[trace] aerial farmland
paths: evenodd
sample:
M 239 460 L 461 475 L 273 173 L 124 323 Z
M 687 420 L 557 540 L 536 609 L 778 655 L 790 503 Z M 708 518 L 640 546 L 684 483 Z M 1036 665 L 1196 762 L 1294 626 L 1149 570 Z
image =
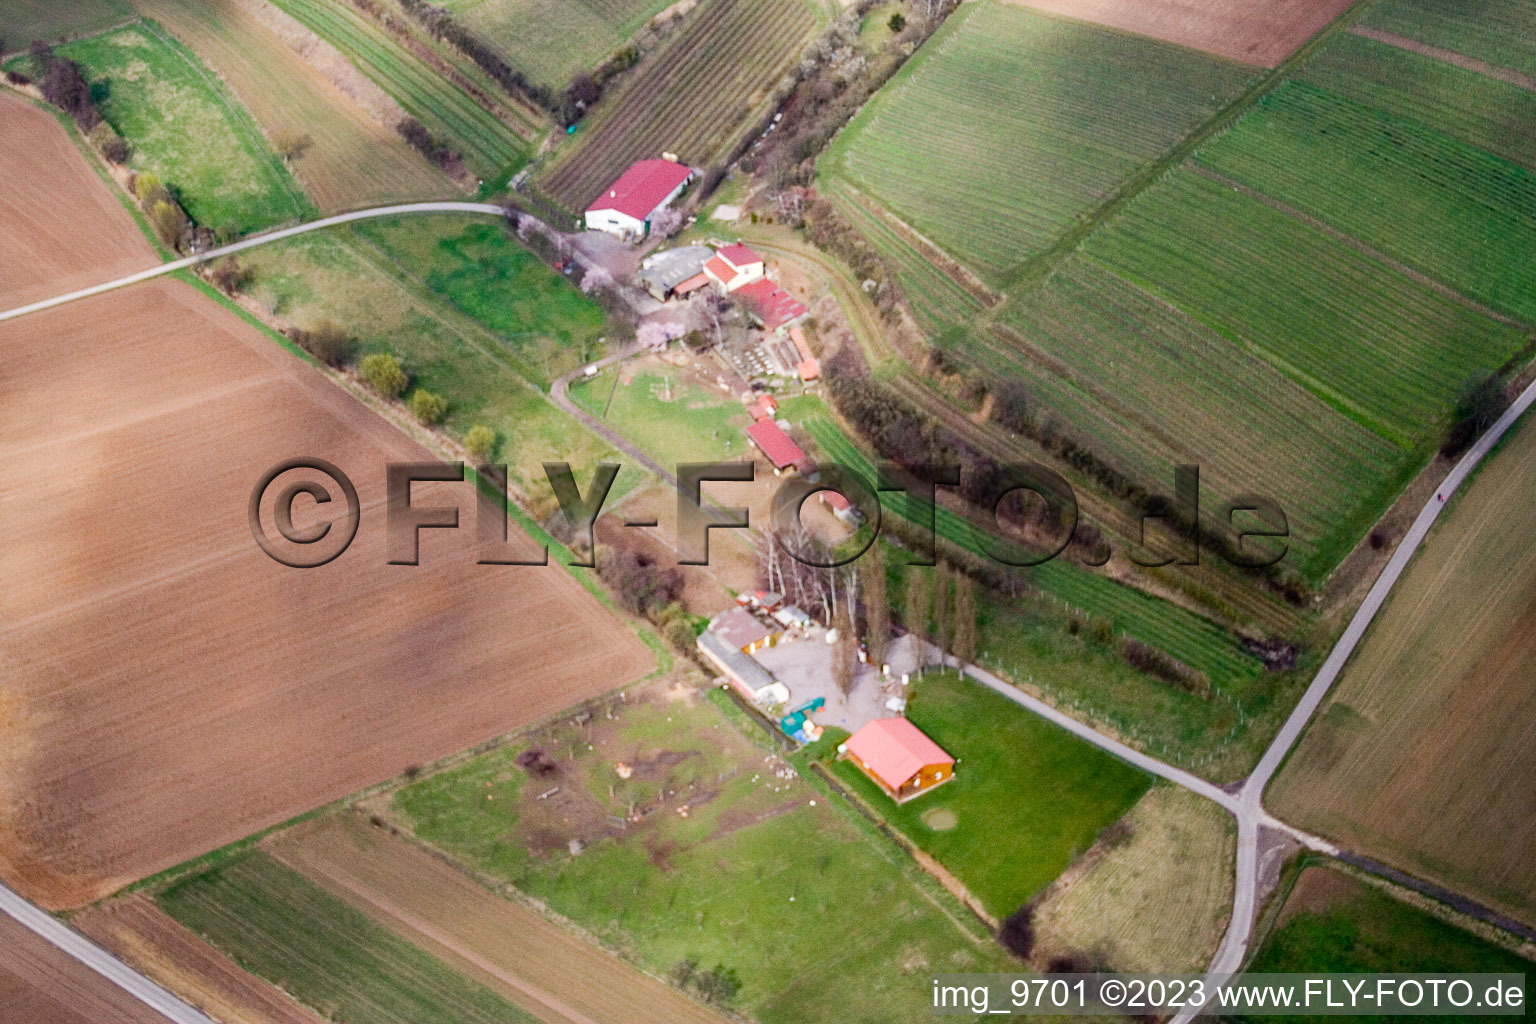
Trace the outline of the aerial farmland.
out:
M 941 1011 L 1034 1020 L 1019 992 L 1067 992 L 1088 973 L 1304 974 L 1485 973 L 1483 997 L 1513 1000 L 1536 957 L 1530 485 L 1536 445 L 1536 7 L 1520 0 L 72 0 L 0 0 L 0 522 L 0 1019 L 5 1024 L 723 1024 L 918 1023 Z M 1155 1004 L 1147 1019 L 1229 1018 L 1229 1006 Z

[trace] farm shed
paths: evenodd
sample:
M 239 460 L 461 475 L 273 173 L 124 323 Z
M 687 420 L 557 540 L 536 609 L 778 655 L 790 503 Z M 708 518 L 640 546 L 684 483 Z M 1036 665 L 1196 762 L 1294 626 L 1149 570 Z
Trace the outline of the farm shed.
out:
M 712 631 L 706 631 L 698 637 L 697 646 L 706 660 L 712 664 L 741 692 L 750 699 L 764 706 L 788 702 L 790 696 L 787 687 L 775 680 L 771 673 L 749 656 Z
M 797 467 L 808 460 L 805 453 L 772 419 L 763 419 L 755 422 L 747 429 L 747 433 L 752 442 L 774 466 L 775 476 L 792 467 Z
M 920 795 L 953 778 L 954 759 L 906 718 L 895 717 L 873 720 L 855 732 L 843 746 L 843 754 L 899 804 Z
M 803 330 L 798 326 L 791 326 L 788 332 L 790 339 L 794 343 L 799 359 L 795 370 L 802 381 L 808 383 L 819 378 L 820 373 L 818 361 L 812 352 Z
M 712 621 L 705 633 L 717 635 L 730 648 L 746 654 L 776 643 L 782 631 L 776 628 L 771 628 L 750 612 L 743 608 L 736 607 L 723 612 Z
M 675 295 L 687 293 L 683 286 L 702 276 L 702 268 L 713 256 L 712 250 L 704 246 L 683 246 L 653 254 L 645 259 L 637 276 L 649 293 L 659 301 L 665 301 Z
M 665 159 L 648 159 L 633 164 L 585 209 L 585 222 L 588 230 L 605 231 L 627 241 L 643 239 L 649 230 L 651 219 L 681 194 L 696 172 L 686 165 Z

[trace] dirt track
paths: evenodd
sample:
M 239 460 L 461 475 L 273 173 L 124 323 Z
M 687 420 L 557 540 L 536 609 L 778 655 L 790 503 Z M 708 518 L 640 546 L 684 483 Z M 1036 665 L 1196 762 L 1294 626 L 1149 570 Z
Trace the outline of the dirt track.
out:
M 109 1021 L 113 1024 L 166 1024 L 165 1019 L 104 978 L 60 952 L 10 918 L 0 914 L 0 1006 L 5 1024 L 98 1024 Z
M 1350 6 L 1354 0 L 1009 0 L 1031 8 L 1109 26 L 1256 65 L 1273 68 Z
M 179 282 L 161 281 L 0 325 L 0 453 L 12 480 L 0 502 L 11 540 L 0 554 L 0 572 L 16 583 L 0 599 L 11 695 L 6 742 L 5 877 L 36 901 L 55 908 L 86 902 L 137 878 L 632 679 L 652 665 L 648 651 L 561 568 L 477 566 L 471 486 L 416 487 L 418 504 L 459 504 L 462 530 L 427 532 L 418 568 L 385 564 L 384 463 L 430 456 L 274 343 Z M 316 455 L 335 463 L 355 481 L 365 510 L 356 543 L 330 566 L 306 571 L 280 566 L 255 548 L 244 510 L 252 487 L 268 466 L 295 455 Z
M 0 180 L 7 184 L 0 192 L 0 308 L 9 308 L 138 270 L 155 262 L 157 256 L 119 201 L 106 189 L 53 117 L 15 94 L 0 93 Z

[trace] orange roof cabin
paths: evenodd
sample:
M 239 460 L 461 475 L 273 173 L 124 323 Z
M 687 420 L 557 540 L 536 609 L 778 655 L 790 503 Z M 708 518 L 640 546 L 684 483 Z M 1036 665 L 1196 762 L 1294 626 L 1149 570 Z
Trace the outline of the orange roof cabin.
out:
M 844 743 L 843 753 L 889 796 L 899 804 L 918 796 L 953 778 L 955 760 L 906 718 L 886 718 L 868 722 Z

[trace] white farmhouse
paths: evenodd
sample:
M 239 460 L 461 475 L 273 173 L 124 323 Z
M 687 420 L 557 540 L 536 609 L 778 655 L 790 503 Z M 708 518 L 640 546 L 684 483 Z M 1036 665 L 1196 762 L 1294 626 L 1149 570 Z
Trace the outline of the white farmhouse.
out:
M 686 165 L 665 159 L 648 159 L 633 164 L 585 210 L 586 229 L 605 231 L 628 241 L 643 239 L 649 231 L 651 219 L 681 194 L 696 172 Z

